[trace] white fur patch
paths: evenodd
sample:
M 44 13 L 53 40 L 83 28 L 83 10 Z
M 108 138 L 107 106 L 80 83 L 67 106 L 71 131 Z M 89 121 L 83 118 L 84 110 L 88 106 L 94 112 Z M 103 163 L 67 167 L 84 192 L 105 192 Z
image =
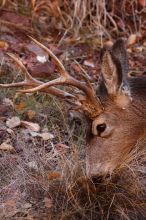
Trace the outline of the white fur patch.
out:
M 130 99 L 128 95 L 122 94 L 120 94 L 116 96 L 115 101 L 118 106 L 123 109 L 126 109 L 130 101 Z

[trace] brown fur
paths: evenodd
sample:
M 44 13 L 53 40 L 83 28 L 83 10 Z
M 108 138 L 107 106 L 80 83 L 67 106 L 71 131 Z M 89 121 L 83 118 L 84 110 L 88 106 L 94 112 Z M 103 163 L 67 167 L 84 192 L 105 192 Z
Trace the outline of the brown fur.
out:
M 124 60 L 126 65 L 128 64 L 126 49 L 120 45 L 122 44 L 120 39 L 118 44 L 118 40 L 110 51 L 106 50 L 105 51 L 102 58 L 102 71 L 100 80 L 100 84 L 98 88 L 97 94 L 101 101 L 104 110 L 91 122 L 91 128 L 89 132 L 93 134 L 88 139 L 87 143 L 86 152 L 86 166 L 87 172 L 90 177 L 95 176 L 101 175 L 112 174 L 116 168 L 120 166 L 120 164 L 124 162 L 125 159 L 130 152 L 136 145 L 139 140 L 146 136 L 146 91 L 146 79 L 140 77 L 135 79 L 133 78 L 128 78 L 127 73 L 128 75 L 128 67 L 126 66 L 124 69 Z M 102 124 L 106 124 L 106 128 L 99 136 L 97 129 Z M 120 78 L 122 73 L 122 79 Z

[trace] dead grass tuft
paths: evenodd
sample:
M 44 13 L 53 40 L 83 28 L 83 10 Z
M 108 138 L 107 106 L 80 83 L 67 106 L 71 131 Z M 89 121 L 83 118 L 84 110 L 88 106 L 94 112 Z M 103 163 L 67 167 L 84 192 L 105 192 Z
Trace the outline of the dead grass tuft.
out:
M 144 11 L 142 9 L 138 0 L 134 1 L 127 0 L 125 1 L 112 1 L 102 0 L 96 1 L 92 0 L 86 1 L 88 0 L 72 0 L 68 1 L 64 0 L 55 0 L 53 1 L 49 0 L 43 1 L 45 0 L 37 1 L 39 0 L 23 1 L 16 1 L 3 0 L 1 3 L 1 7 L 9 7 L 14 10 L 21 14 L 28 15 L 32 17 L 32 25 L 37 27 L 37 28 L 41 33 L 46 35 L 48 29 L 50 33 L 58 30 L 61 34 L 61 43 L 64 39 L 72 41 L 77 41 L 86 38 L 98 38 L 101 43 L 105 39 L 112 39 L 113 37 L 122 36 L 127 37 L 129 34 L 141 32 L 142 24 L 145 20 Z

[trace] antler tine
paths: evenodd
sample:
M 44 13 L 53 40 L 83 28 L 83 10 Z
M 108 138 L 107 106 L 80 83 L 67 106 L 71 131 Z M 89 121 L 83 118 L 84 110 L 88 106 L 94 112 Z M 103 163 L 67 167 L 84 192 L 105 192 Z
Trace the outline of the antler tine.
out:
M 27 70 L 26 68 L 22 63 L 20 59 L 15 56 L 15 55 L 11 53 L 7 53 L 8 55 L 9 56 L 18 64 L 22 71 L 23 72 L 21 72 L 24 77 L 24 79 L 28 81 L 32 81 L 36 82 L 37 80 L 33 78 Z
M 21 60 L 14 55 L 10 53 L 7 54 L 17 63 L 21 70 L 21 73 L 24 78 L 24 81 L 19 82 L 15 83 L 5 84 L 0 84 L 0 87 L 6 88 L 10 87 L 14 87 L 31 86 L 29 87 L 34 86 L 38 86 L 44 83 L 45 82 L 43 82 L 32 77 L 29 72 L 28 72 L 26 68 L 21 61 Z M 61 97 L 62 98 L 75 98 L 75 96 L 67 92 L 66 92 L 54 87 L 52 87 L 48 88 L 42 89 L 42 92 L 50 93 L 50 94 Z
M 53 55 L 53 52 L 45 46 L 35 39 L 33 37 L 29 36 L 28 36 L 31 40 L 46 52 L 53 60 L 59 70 L 60 74 L 65 77 L 68 77 L 69 75 L 66 71 L 63 65 L 60 61 L 55 55 L 54 53 Z
M 8 84 L 0 84 L 0 87 L 5 87 L 3 88 L 11 87 L 15 87 L 28 86 L 35 85 L 33 84 L 39 85 L 39 81 L 33 78 L 29 73 L 25 67 L 22 63 L 20 59 L 19 59 L 14 55 L 10 53 L 7 53 L 8 55 L 9 56 L 17 63 L 21 70 L 21 73 L 24 79 L 25 80 L 20 82 Z
M 8 84 L 0 84 L 0 87 L 5 88 L 13 87 L 17 87 L 26 86 L 27 84 L 27 82 L 23 81 L 21 82 Z
M 51 81 L 47 82 L 35 87 L 35 88 L 23 90 L 19 90 L 19 92 L 26 93 L 30 93 L 38 91 L 40 91 L 43 89 L 57 85 L 71 85 L 78 88 L 79 89 L 83 91 L 87 96 L 89 98 L 92 100 L 97 101 L 96 95 L 93 88 L 92 87 L 91 83 L 88 81 L 87 83 L 87 79 L 85 80 L 86 82 L 81 82 L 69 75 L 69 74 L 65 69 L 63 65 L 57 57 L 53 54 L 51 50 L 50 50 L 45 46 L 33 38 L 29 36 L 29 38 L 41 48 L 50 56 L 51 56 L 58 69 L 61 76 L 58 78 Z
M 18 64 L 18 65 L 22 71 L 22 74 L 24 78 L 24 81 L 8 84 L 0 84 L 1 87 L 19 87 L 23 86 L 32 87 L 32 88 L 22 90 L 18 90 L 18 92 L 25 93 L 30 93 L 34 92 L 39 91 L 52 94 L 56 96 L 58 96 L 67 100 L 75 104 L 75 105 L 79 111 L 83 111 L 88 117 L 92 119 L 102 112 L 103 109 L 100 102 L 98 96 L 97 98 L 96 93 L 88 79 L 85 76 L 83 82 L 80 81 L 71 76 L 65 69 L 63 65 L 55 55 L 46 47 L 36 40 L 34 38 L 30 37 L 30 39 L 46 52 L 49 56 L 51 56 L 58 69 L 58 71 L 60 75 L 60 77 L 51 81 L 47 82 L 43 82 L 39 80 L 33 78 L 29 73 L 23 64 L 20 59 L 19 59 L 15 56 L 11 54 L 8 55 Z M 78 94 L 73 95 L 57 88 L 52 87 L 56 85 L 70 85 L 79 89 L 80 90 L 84 92 L 84 94 L 79 96 Z

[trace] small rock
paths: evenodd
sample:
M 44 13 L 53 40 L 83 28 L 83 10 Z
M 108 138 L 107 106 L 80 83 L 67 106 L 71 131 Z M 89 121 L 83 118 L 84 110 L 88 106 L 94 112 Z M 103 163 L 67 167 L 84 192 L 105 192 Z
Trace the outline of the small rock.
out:
M 14 128 L 20 126 L 21 122 L 19 117 L 12 117 L 12 118 L 7 120 L 6 123 L 7 127 L 11 128 L 9 129 Z
M 31 122 L 25 121 L 21 121 L 21 126 L 25 127 L 26 128 L 32 130 L 30 131 L 39 132 L 40 131 L 40 127 L 39 124 Z
M 14 152 L 15 151 L 14 147 L 12 145 L 8 144 L 5 142 L 0 145 L 0 150 Z
M 48 57 L 47 57 L 43 55 L 41 56 L 42 55 L 37 55 L 37 60 L 41 63 L 43 63 L 47 62 Z

